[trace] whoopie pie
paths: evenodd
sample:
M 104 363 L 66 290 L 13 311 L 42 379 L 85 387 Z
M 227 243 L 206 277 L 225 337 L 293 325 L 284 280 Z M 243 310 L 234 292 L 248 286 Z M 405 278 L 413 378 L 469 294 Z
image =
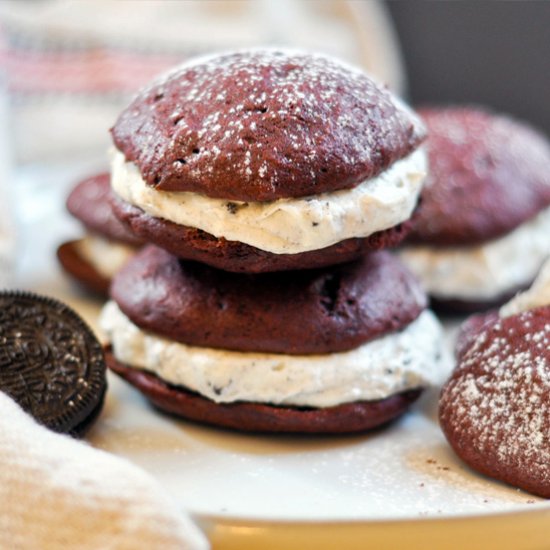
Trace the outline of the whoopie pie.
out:
M 111 278 L 137 250 L 142 244 L 141 240 L 120 222 L 113 213 L 111 197 L 110 177 L 109 173 L 101 173 L 82 180 L 76 185 L 67 198 L 67 210 L 86 228 L 86 234 L 83 238 L 63 243 L 57 250 L 58 260 L 65 271 L 75 280 L 89 290 L 102 295 L 107 295 Z
M 502 304 L 519 290 L 530 284 L 546 258 L 550 257 L 550 144 L 546 137 L 523 122 L 476 107 L 445 107 L 419 110 L 429 130 L 428 147 L 430 170 L 422 195 L 422 207 L 414 221 L 414 227 L 401 254 L 402 259 L 421 280 L 436 306 L 449 311 L 474 311 Z
M 365 430 L 385 423 L 403 413 L 425 387 L 440 381 L 444 364 L 442 329 L 433 314 L 426 309 L 427 298 L 410 272 L 388 251 L 373 252 L 356 262 L 326 268 L 267 274 L 241 274 L 224 272 L 203 264 L 181 260 L 159 248 L 150 245 L 142 250 L 115 276 L 111 290 L 112 301 L 104 307 L 101 323 L 108 340 L 107 365 L 135 386 L 159 408 L 186 418 L 238 430 L 316 433 L 341 433 Z
M 426 155 L 422 147 L 426 130 L 418 117 L 394 95 L 363 72 L 324 55 L 264 49 L 221 54 L 193 60 L 177 68 L 140 92 L 121 114 L 113 127 L 112 186 L 116 197 L 112 205 L 117 216 L 142 240 L 158 245 L 178 257 L 199 261 L 227 271 L 255 273 L 321 267 L 358 259 L 367 252 L 398 244 L 408 231 L 426 172 Z

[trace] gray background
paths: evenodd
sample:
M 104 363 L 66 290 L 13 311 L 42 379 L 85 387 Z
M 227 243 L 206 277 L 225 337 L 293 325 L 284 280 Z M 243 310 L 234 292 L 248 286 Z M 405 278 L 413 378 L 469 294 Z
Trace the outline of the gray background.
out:
M 550 1 L 540 0 L 462 0 L 458 1 L 426 0 L 388 0 L 387 4 L 400 39 L 409 79 L 409 99 L 414 104 L 439 103 L 474 103 L 487 105 L 497 110 L 507 112 L 529 121 L 550 135 Z

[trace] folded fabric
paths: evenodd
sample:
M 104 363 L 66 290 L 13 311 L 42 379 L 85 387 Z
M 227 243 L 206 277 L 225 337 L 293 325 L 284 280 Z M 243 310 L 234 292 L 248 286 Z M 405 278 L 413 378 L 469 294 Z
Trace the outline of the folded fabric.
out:
M 205 537 L 184 513 L 178 509 L 153 478 L 145 472 L 127 461 L 91 447 L 85 443 L 54 433 L 39 425 L 5 394 L 0 393 L 0 548 L 19 549 L 131 549 L 144 548 L 181 549 L 203 549 L 209 547 Z
M 390 15 L 381 1 L 326 0 L 321 4 L 299 0 L 218 0 L 187 2 L 127 0 L 102 0 L 100 10 L 96 0 L 69 2 L 62 0 L 36 1 L 4 0 L 0 3 L 0 70 L 3 74 L 8 97 L 9 125 L 0 126 L 0 142 L 5 134 L 9 150 L 18 162 L 29 163 L 89 159 L 91 155 L 102 155 L 111 142 L 107 130 L 135 91 L 158 74 L 190 57 L 216 51 L 263 45 L 281 45 L 321 51 L 363 66 L 392 88 L 402 92 L 404 85 L 404 73 Z

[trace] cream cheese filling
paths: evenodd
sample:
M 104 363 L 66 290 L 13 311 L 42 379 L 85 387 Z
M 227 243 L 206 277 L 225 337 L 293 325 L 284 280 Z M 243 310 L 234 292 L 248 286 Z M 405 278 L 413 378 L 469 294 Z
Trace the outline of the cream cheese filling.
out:
M 410 246 L 399 251 L 400 257 L 420 280 L 428 293 L 436 297 L 481 300 L 491 300 L 519 286 L 527 284 L 535 277 L 542 264 L 550 255 L 550 208 L 542 211 L 535 217 L 501 238 L 477 246 L 444 248 L 425 246 Z
M 111 181 L 114 192 L 128 203 L 140 208 L 148 214 L 178 224 L 203 230 L 217 237 L 232 241 L 238 241 L 275 254 L 293 254 L 325 248 L 343 240 L 355 237 L 366 237 L 376 232 L 390 228 L 409 219 L 416 205 L 427 170 L 426 152 L 422 149 L 418 149 L 406 157 L 394 163 L 382 173 L 361 183 L 354 188 L 302 198 L 282 199 L 266 202 L 239 202 L 213 198 L 190 192 L 169 192 L 156 190 L 145 183 L 136 165 L 126 161 L 123 154 L 115 150 L 112 155 L 111 168 Z
M 531 287 L 527 290 L 518 294 L 501 308 L 499 312 L 500 317 L 505 317 L 517 314 L 535 308 L 550 305 L 550 258 L 545 263 Z
M 88 234 L 76 244 L 79 254 L 103 276 L 110 279 L 119 271 L 136 252 L 136 248 L 126 244 L 112 241 L 95 235 Z
M 112 300 L 104 307 L 100 322 L 111 343 L 117 360 L 131 367 L 141 368 L 154 373 L 166 382 L 186 387 L 220 404 L 241 401 L 322 408 L 355 401 L 383 399 L 398 392 L 441 383 L 448 373 L 448 364 L 441 326 L 431 311 L 425 311 L 401 332 L 393 333 L 362 345 L 350 351 L 323 355 L 293 355 L 232 351 L 185 345 L 142 331 L 126 317 Z

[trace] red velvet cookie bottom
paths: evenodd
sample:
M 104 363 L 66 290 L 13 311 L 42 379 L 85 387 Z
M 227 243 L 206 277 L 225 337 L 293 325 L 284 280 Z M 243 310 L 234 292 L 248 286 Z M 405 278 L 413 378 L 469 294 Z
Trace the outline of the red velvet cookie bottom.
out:
M 79 253 L 78 246 L 79 240 L 63 243 L 57 250 L 57 255 L 59 262 L 66 273 L 70 275 L 73 279 L 87 290 L 103 297 L 107 298 L 111 280 L 100 273 L 96 269 L 92 264 Z
M 455 316 L 467 315 L 487 311 L 498 308 L 507 302 L 519 292 L 529 287 L 531 282 L 518 286 L 494 298 L 485 301 L 481 300 L 477 300 L 455 299 L 451 298 L 447 299 L 430 296 L 430 307 L 439 314 Z
M 218 404 L 184 388 L 169 385 L 154 374 L 119 363 L 114 357 L 109 346 L 106 350 L 106 361 L 109 368 L 139 390 L 153 405 L 166 412 L 194 421 L 240 431 L 315 434 L 340 434 L 366 431 L 383 425 L 403 414 L 420 395 L 422 390 L 416 389 L 399 393 L 382 400 L 354 402 L 327 408 L 308 408 L 290 407 L 248 402 L 240 402 L 228 404 Z
M 408 220 L 387 230 L 377 232 L 367 237 L 348 239 L 322 249 L 294 254 L 274 254 L 237 241 L 230 241 L 216 237 L 204 231 L 195 228 L 179 225 L 172 222 L 151 216 L 139 208 L 116 198 L 111 198 L 113 213 L 143 241 L 157 245 L 179 258 L 201 262 L 225 271 L 248 273 L 257 273 L 317 268 L 344 263 L 357 259 L 369 252 L 397 246 L 412 229 L 412 221 Z

